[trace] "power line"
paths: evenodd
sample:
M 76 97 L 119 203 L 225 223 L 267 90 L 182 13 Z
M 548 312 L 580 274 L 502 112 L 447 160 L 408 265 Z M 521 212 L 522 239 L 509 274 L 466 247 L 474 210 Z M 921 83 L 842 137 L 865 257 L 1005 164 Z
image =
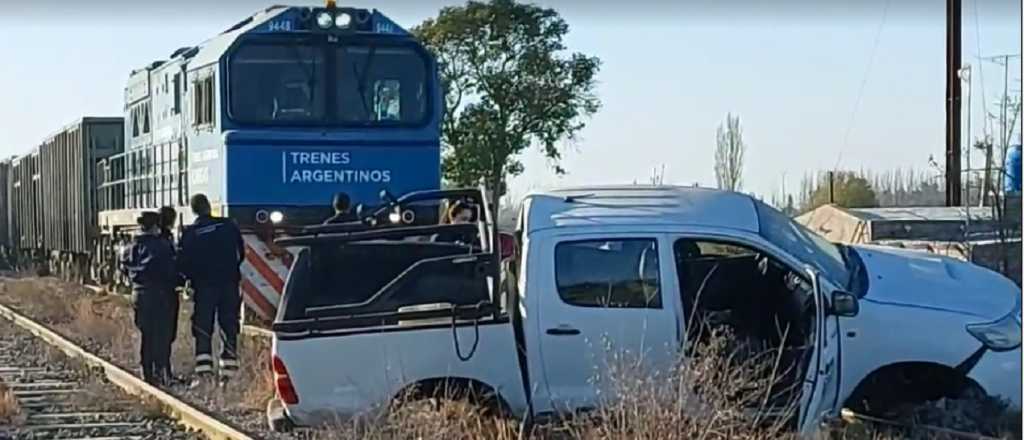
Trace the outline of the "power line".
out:
M 887 20 L 888 11 L 890 6 L 891 0 L 886 0 L 883 8 L 881 20 L 876 30 L 872 47 L 868 61 L 850 117 L 844 135 L 843 140 L 837 160 L 833 169 L 838 169 L 841 161 L 843 152 L 848 145 L 848 141 L 866 88 L 878 49 L 882 32 Z

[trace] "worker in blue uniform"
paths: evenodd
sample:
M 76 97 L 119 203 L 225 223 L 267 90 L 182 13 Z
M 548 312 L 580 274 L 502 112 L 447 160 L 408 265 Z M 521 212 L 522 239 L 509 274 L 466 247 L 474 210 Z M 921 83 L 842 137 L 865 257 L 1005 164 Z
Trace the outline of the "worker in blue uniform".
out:
M 1020 139 L 1018 139 L 1018 143 L 1009 147 L 1007 151 L 1005 165 L 1005 173 L 1004 190 L 1007 195 L 1018 195 L 1021 193 L 1022 183 L 1021 175 L 1022 167 L 1021 148 L 1022 148 Z
M 165 379 L 161 374 L 170 364 L 170 341 L 168 319 L 169 298 L 173 293 L 177 280 L 173 250 L 168 242 L 160 237 L 159 213 L 146 211 L 137 220 L 142 232 L 134 237 L 132 244 L 124 249 L 120 259 L 122 269 L 130 279 L 133 287 L 132 297 L 135 315 L 135 323 L 141 333 L 140 356 L 144 381 L 154 385 L 162 385 L 166 383 Z
M 170 296 L 167 311 L 167 321 L 169 336 L 169 343 L 172 348 L 177 336 L 178 328 L 178 322 L 180 310 L 180 297 L 177 289 L 184 286 L 184 279 L 178 275 L 175 288 Z M 160 236 L 166 240 L 173 251 L 175 248 L 175 240 L 173 232 L 177 219 L 177 214 L 175 209 L 170 206 L 165 206 L 160 208 L 159 212 L 160 220 Z M 169 383 L 176 382 L 170 363 L 168 363 L 159 374 Z
M 239 284 L 241 279 L 240 266 L 244 260 L 245 246 L 239 228 L 232 220 L 211 216 L 211 204 L 205 195 L 197 193 L 190 201 L 191 209 L 197 220 L 183 231 L 177 251 L 179 269 L 194 289 L 194 309 L 192 319 L 192 331 L 195 342 L 195 362 L 196 384 L 213 376 L 212 338 L 215 320 L 219 326 L 223 340 L 217 371 L 223 383 L 235 375 L 238 369 L 237 338 L 240 328 L 241 297 L 239 291 Z

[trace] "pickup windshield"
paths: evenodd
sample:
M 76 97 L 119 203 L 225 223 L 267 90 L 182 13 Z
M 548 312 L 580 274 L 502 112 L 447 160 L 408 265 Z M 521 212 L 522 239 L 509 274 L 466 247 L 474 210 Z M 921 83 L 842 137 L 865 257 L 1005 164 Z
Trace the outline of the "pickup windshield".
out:
M 419 124 L 427 115 L 427 97 L 428 69 L 424 57 L 411 47 L 399 46 L 349 45 L 306 43 L 283 43 L 253 42 L 241 46 L 230 56 L 228 94 L 231 118 L 242 123 L 274 125 L 292 125 L 296 124 L 329 126 Z
M 850 273 L 851 269 L 841 248 L 796 222 L 781 212 L 763 203 L 755 201 L 758 218 L 760 233 L 765 239 L 780 247 L 793 256 L 806 263 L 811 265 L 834 284 L 844 289 L 848 289 L 851 278 Z

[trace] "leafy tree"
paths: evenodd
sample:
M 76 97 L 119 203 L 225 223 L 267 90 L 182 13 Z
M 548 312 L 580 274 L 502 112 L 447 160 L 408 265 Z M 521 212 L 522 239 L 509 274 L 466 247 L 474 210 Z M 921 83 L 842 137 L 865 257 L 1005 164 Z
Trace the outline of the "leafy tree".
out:
M 725 123 L 719 126 L 717 132 L 717 143 L 715 153 L 715 172 L 717 184 L 720 189 L 738 191 L 742 185 L 742 177 L 744 153 L 746 147 L 743 141 L 739 117 L 729 114 L 727 116 Z
M 595 78 L 600 66 L 600 59 L 577 53 L 567 54 L 563 39 L 570 27 L 554 10 L 508 0 L 491 0 L 486 2 L 470 1 L 462 6 L 444 7 L 436 18 L 427 20 L 412 30 L 438 58 L 445 95 L 446 114 L 442 129 L 442 141 L 445 148 L 443 170 L 445 180 L 456 185 L 476 185 L 484 178 L 490 188 L 502 195 L 506 178 L 523 172 L 524 166 L 516 157 L 531 145 L 538 145 L 560 175 L 565 172 L 559 165 L 562 141 L 573 139 L 585 125 L 585 120 L 599 109 L 601 103 L 595 94 Z
M 834 201 L 836 205 L 849 208 L 855 208 L 874 207 L 878 205 L 876 195 L 868 180 L 852 172 L 846 171 L 834 172 Z M 804 184 L 804 188 L 811 188 L 803 205 L 803 210 L 808 211 L 829 203 L 829 185 L 827 173 L 820 173 L 816 184 Z

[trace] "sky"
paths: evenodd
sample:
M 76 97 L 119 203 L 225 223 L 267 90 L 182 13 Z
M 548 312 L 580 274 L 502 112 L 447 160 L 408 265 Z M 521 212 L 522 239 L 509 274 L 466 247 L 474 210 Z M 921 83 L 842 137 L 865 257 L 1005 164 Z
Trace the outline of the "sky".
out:
M 627 2 L 565 0 L 540 2 L 559 11 L 571 26 L 566 41 L 569 49 L 601 58 L 598 93 L 604 104 L 577 139 L 567 143 L 562 164 L 569 174 L 557 177 L 537 150 L 523 156 L 527 171 L 510 183 L 512 195 L 553 186 L 642 182 L 663 166 L 666 183 L 714 185 L 713 156 L 716 129 L 729 112 L 740 117 L 747 147 L 742 189 L 768 197 L 784 188 L 795 192 L 804 173 L 830 168 L 886 171 L 897 167 L 927 169 L 929 155 L 944 163 L 945 0 L 783 0 L 769 3 L 750 0 L 631 1 Z M 244 0 L 181 0 L 152 4 L 126 1 L 68 2 L 53 0 L 13 0 L 0 15 L 0 58 L 6 62 L 0 73 L 7 105 L 0 106 L 0 157 L 23 153 L 65 124 L 81 116 L 121 115 L 124 83 L 130 70 L 167 56 L 179 47 L 197 44 L 272 2 Z M 992 110 L 1003 88 L 1003 68 L 975 57 L 1021 53 L 1021 0 L 963 0 L 963 61 L 973 64 L 971 121 L 973 136 L 982 135 L 984 103 Z M 409 28 L 457 1 L 418 0 L 354 0 L 338 4 L 376 8 Z M 1009 67 L 1010 89 L 1020 90 L 1021 65 L 1018 57 Z M 298 0 L 294 3 L 316 5 L 321 3 Z M 972 156 L 975 167 L 982 157 Z

